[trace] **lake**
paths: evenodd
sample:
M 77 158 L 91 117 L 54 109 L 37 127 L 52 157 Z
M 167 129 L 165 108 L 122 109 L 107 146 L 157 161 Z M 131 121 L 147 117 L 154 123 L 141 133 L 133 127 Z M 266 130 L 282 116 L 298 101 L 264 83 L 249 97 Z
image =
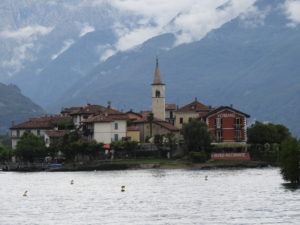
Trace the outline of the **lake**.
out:
M 224 224 L 300 224 L 300 189 L 292 190 L 285 187 L 278 168 L 268 168 L 264 169 L 204 170 L 186 170 L 180 169 L 166 170 L 162 169 L 144 170 L 75 172 L 40 172 L 32 173 L 0 172 L 0 225 L 41 225 L 45 224 L 66 225 L 72 225 L 81 224 L 86 225 L 103 224 L 132 225 L 137 224 L 141 225 L 152 224 Z M 122 185 L 126 185 L 124 193 L 120 191 Z M 27 197 L 23 197 L 24 190 L 28 191 Z M 74 180 L 74 185 L 70 184 L 70 180 Z M 204 180 L 205 176 L 208 176 L 208 180 Z

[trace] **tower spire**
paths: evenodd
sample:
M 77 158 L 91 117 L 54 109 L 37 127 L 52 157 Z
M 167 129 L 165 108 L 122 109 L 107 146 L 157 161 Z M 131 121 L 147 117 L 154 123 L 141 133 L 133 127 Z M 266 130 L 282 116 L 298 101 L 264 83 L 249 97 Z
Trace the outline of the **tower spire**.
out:
M 163 84 L 161 78 L 158 59 L 156 56 L 156 66 L 155 71 L 153 84 Z

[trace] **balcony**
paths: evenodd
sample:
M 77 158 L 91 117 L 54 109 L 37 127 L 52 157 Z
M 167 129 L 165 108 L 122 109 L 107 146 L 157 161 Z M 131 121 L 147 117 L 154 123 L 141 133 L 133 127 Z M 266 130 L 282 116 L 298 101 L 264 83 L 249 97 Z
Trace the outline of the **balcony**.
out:
M 234 141 L 235 139 L 235 142 L 243 142 L 243 141 L 242 137 L 235 137 Z
M 242 124 L 234 124 L 234 128 L 237 129 L 242 129 Z

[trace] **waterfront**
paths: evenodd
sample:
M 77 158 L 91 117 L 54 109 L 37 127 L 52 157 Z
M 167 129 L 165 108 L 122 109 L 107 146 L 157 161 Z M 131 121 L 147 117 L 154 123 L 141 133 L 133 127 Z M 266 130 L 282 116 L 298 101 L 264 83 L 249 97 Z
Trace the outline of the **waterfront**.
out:
M 0 224 L 10 225 L 73 224 L 169 224 L 299 224 L 300 218 L 299 210 L 300 206 L 300 190 L 293 190 L 287 189 L 282 185 L 283 181 L 278 168 L 265 168 L 267 169 L 201 170 L 185 170 L 181 169 L 167 170 L 159 169 L 147 170 L 101 171 L 79 172 L 62 172 L 52 173 L 46 172 L 28 173 L 0 172 L 0 197 L 1 201 L 0 208 Z M 27 198 L 22 196 L 25 190 L 29 190 Z M 119 191 L 122 185 L 126 185 L 125 192 Z M 70 184 L 70 180 L 74 180 L 74 185 Z M 203 179 L 208 175 L 208 180 Z

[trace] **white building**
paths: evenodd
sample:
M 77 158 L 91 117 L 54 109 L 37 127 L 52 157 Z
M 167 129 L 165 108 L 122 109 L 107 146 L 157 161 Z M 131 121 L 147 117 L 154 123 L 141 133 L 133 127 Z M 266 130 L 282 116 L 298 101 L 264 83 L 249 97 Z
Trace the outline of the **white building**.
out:
M 113 141 L 120 141 L 125 138 L 126 138 L 127 132 L 127 119 L 128 119 L 127 115 L 123 114 L 118 114 L 120 115 L 107 115 L 109 116 L 102 115 L 94 116 L 89 118 L 82 121 L 83 126 L 83 130 L 85 134 L 85 136 L 87 136 L 89 140 L 94 140 L 100 143 L 110 144 Z

